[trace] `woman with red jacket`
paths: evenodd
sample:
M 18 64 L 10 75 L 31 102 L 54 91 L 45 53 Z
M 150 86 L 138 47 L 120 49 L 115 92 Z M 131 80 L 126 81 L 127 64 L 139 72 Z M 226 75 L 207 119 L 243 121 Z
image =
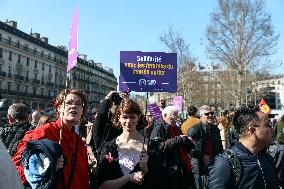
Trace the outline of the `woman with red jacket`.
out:
M 19 174 L 24 185 L 28 187 L 28 183 L 25 176 L 24 169 L 21 163 L 21 153 L 25 150 L 26 146 L 29 141 L 34 140 L 48 139 L 52 141 L 59 142 L 60 138 L 60 130 L 62 126 L 62 133 L 61 146 L 63 151 L 63 155 L 67 161 L 65 161 L 66 163 L 63 168 L 63 157 L 60 157 L 57 161 L 57 170 L 63 169 L 63 173 L 60 178 L 56 178 L 57 180 L 56 189 L 65 189 L 67 188 L 74 189 L 80 188 L 87 189 L 89 186 L 88 167 L 87 155 L 87 151 L 84 143 L 81 139 L 75 132 L 75 125 L 79 124 L 83 116 L 87 110 L 87 98 L 86 94 L 82 91 L 78 89 L 66 89 L 59 94 L 56 99 L 55 106 L 56 111 L 59 118 L 55 122 L 48 123 L 39 127 L 34 130 L 27 132 L 23 139 L 18 146 L 16 154 L 13 156 L 13 160 Z M 65 105 L 64 102 L 64 96 L 66 96 L 65 101 Z

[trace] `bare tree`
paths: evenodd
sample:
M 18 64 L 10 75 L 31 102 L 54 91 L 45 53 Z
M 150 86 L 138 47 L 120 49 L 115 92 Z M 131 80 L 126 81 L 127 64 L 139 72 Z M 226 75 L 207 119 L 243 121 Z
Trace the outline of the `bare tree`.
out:
M 273 29 L 271 23 L 271 16 L 264 12 L 264 4 L 263 0 L 219 0 L 219 10 L 215 11 L 211 16 L 211 23 L 207 29 L 207 39 L 206 50 L 211 60 L 224 64 L 233 77 L 231 79 L 227 77 L 227 83 L 223 81 L 224 78 L 217 76 L 225 89 L 226 88 L 235 99 L 237 107 L 244 102 L 244 98 L 246 91 L 246 87 L 251 84 L 252 80 L 257 78 L 258 76 L 252 68 L 261 68 L 260 64 L 265 59 L 275 52 L 274 48 L 277 44 L 279 35 L 274 35 Z M 266 63 L 264 67 L 270 67 Z M 251 78 L 247 78 L 249 74 Z
M 182 35 L 178 32 L 173 30 L 173 26 L 170 26 L 168 31 L 161 35 L 160 39 L 166 46 L 171 52 L 177 53 L 178 67 L 177 71 L 178 77 L 178 95 L 182 96 L 185 103 L 184 105 L 193 104 L 198 106 L 204 103 L 205 95 L 200 95 L 201 90 L 204 93 L 202 86 L 203 80 L 201 75 L 196 70 L 196 60 L 191 54 L 189 50 L 189 45 L 185 41 Z

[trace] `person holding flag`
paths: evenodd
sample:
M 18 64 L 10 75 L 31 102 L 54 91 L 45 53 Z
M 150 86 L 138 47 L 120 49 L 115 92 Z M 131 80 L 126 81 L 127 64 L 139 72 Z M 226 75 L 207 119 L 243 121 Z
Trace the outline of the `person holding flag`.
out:
M 37 182 L 37 187 L 31 187 L 34 188 L 40 188 L 40 186 L 46 186 L 46 182 L 53 182 L 56 186 L 50 188 L 63 189 L 75 189 L 82 188 L 87 189 L 89 186 L 87 151 L 85 144 L 75 131 L 75 125 L 79 125 L 87 110 L 87 97 L 85 93 L 78 89 L 64 89 L 57 97 L 55 103 L 55 108 L 57 112 L 58 119 L 56 121 L 48 123 L 39 127 L 34 130 L 27 132 L 23 139 L 18 146 L 17 151 L 13 157 L 13 160 L 19 174 L 23 183 L 26 187 L 30 185 L 34 186 L 35 182 Z M 40 154 L 36 152 L 33 161 L 30 155 L 26 161 L 30 163 L 25 166 L 22 165 L 23 161 L 22 152 L 24 151 L 31 141 L 46 139 L 57 143 L 60 139 L 60 131 L 62 128 L 63 134 L 61 141 L 61 146 L 63 153 L 55 162 L 51 161 L 48 157 L 52 157 L 56 154 L 50 153 L 49 155 L 40 150 Z M 32 170 L 32 167 L 36 167 L 36 170 Z M 42 149 L 47 147 L 43 145 Z M 62 175 L 58 173 L 62 171 Z M 51 180 L 45 179 L 49 177 Z M 40 155 L 42 152 L 44 156 Z M 46 163 L 47 160 L 50 163 Z

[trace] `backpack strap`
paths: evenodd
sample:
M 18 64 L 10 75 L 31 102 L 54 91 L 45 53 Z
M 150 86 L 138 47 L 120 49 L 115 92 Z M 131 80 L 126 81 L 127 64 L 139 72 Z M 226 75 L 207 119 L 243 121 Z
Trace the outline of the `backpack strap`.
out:
M 242 173 L 241 167 L 242 169 L 241 164 L 239 159 L 231 150 L 227 150 L 223 153 L 227 156 L 229 164 L 231 168 L 232 172 L 232 177 L 230 178 L 234 178 L 232 180 L 233 186 L 238 186 L 241 178 L 241 171 Z

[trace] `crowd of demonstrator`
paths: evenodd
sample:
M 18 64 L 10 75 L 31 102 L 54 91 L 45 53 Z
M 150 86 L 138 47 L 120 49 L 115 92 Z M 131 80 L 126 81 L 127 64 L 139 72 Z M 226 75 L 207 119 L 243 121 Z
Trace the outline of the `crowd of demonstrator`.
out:
M 0 188 L 15 189 L 21 188 L 68 189 L 120 189 L 150 189 L 155 188 L 172 189 L 176 188 L 183 189 L 230 189 L 234 188 L 243 189 L 278 189 L 284 187 L 284 156 L 284 116 L 272 125 L 267 114 L 260 111 L 258 107 L 250 106 L 243 107 L 233 110 L 222 116 L 216 116 L 214 111 L 207 105 L 202 106 L 198 109 L 193 106 L 188 107 L 188 118 L 181 123 L 178 110 L 175 106 L 166 106 L 162 111 L 162 117 L 155 121 L 150 113 L 143 114 L 139 105 L 135 100 L 130 99 L 129 93 L 120 93 L 112 91 L 102 100 L 99 107 L 94 107 L 88 113 L 87 100 L 87 95 L 79 89 L 70 88 L 63 91 L 58 95 L 54 104 L 54 115 L 44 114 L 39 111 L 31 111 L 29 107 L 22 103 L 15 103 L 10 106 L 7 113 L 8 124 L 0 127 Z

